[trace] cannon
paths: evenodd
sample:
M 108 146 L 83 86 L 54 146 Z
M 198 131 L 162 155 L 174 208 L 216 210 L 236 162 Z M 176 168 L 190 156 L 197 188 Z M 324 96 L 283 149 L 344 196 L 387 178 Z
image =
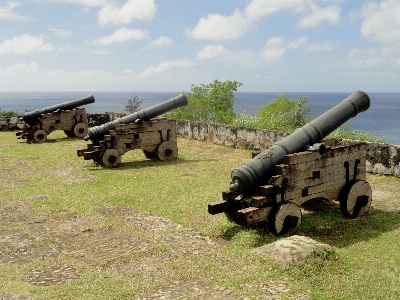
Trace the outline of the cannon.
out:
M 109 167 L 117 167 L 121 162 L 122 155 L 131 150 L 137 149 L 141 149 L 147 158 L 152 159 L 158 159 L 162 161 L 176 159 L 178 154 L 176 131 L 176 121 L 158 117 L 162 114 L 188 104 L 185 94 L 181 94 L 174 98 L 107 123 L 102 125 L 90 128 L 87 135 L 84 140 L 93 142 L 88 144 L 86 149 L 77 150 L 78 157 L 83 156 L 84 160 L 88 160 L 92 159 L 95 164 L 100 164 Z
M 258 223 L 266 223 L 273 232 L 278 235 L 282 234 L 291 235 L 297 232 L 301 224 L 302 213 L 300 206 L 306 203 L 316 202 L 320 198 L 339 201 L 342 213 L 347 217 L 355 218 L 366 214 L 371 204 L 372 196 L 371 188 L 366 179 L 366 144 L 357 142 L 336 146 L 332 139 L 323 139 L 328 135 L 351 118 L 368 109 L 370 105 L 370 100 L 367 94 L 362 91 L 355 91 L 349 97 L 314 120 L 308 123 L 268 149 L 257 154 L 252 159 L 241 164 L 232 171 L 229 190 L 222 193 L 222 201 L 208 204 L 208 212 L 212 214 L 225 213 L 229 219 L 241 225 L 247 226 Z
M 16 133 L 19 138 L 26 139 L 29 143 L 36 142 L 41 143 L 46 141 L 48 135 L 55 130 L 64 130 L 65 134 L 70 137 L 85 137 L 88 131 L 88 125 L 86 112 L 84 108 L 77 108 L 80 106 L 93 103 L 95 102 L 93 95 L 89 95 L 89 96 L 73 100 L 67 102 L 33 111 L 26 112 L 22 115 L 21 119 L 25 124 L 21 131 Z

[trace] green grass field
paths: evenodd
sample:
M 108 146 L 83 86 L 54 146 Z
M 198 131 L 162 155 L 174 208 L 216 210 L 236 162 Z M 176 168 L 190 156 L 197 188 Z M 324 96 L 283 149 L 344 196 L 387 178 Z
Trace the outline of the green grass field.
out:
M 400 179 L 369 174 L 367 179 L 379 197 L 378 205 L 373 204 L 368 215 L 357 219 L 344 219 L 338 205 L 331 204 L 326 209 L 303 210 L 303 220 L 299 234 L 333 246 L 335 250 L 323 256 L 314 257 L 296 266 L 283 266 L 266 257 L 258 256 L 250 252 L 255 248 L 280 239 L 262 228 L 247 229 L 228 221 L 224 215 L 210 216 L 207 211 L 207 204 L 221 199 L 221 192 L 228 189 L 231 170 L 252 156 L 249 150 L 236 149 L 185 139 L 178 139 L 179 155 L 177 161 L 165 162 L 147 160 L 140 150 L 130 151 L 124 155 L 119 168 L 110 169 L 98 166 L 76 155 L 76 150 L 86 148 L 86 141 L 67 138 L 63 133 L 54 132 L 44 144 L 29 144 L 15 138 L 15 132 L 0 132 L 0 293 L 8 292 L 17 294 L 28 293 L 34 299 L 135 299 L 156 291 L 173 281 L 180 280 L 187 282 L 201 278 L 231 291 L 237 295 L 254 299 L 280 299 L 273 296 L 291 300 L 306 294 L 313 299 L 400 299 L 400 214 L 381 209 L 387 203 L 399 203 Z M 197 253 L 181 251 L 177 244 L 162 243 L 178 223 L 185 231 L 179 237 L 194 233 L 214 243 L 210 251 L 200 246 Z M 68 281 L 51 285 L 34 284 L 35 270 L 44 270 L 54 266 L 72 266 L 75 270 Z M 144 217 L 150 212 L 153 220 L 164 220 L 168 226 L 157 232 L 132 226 L 131 215 Z M 149 261 L 154 262 L 155 270 L 141 271 Z M 135 240 L 140 245 L 148 245 L 140 251 L 135 250 Z M 192 247 L 199 237 L 182 247 Z M 285 286 L 278 294 L 278 286 Z

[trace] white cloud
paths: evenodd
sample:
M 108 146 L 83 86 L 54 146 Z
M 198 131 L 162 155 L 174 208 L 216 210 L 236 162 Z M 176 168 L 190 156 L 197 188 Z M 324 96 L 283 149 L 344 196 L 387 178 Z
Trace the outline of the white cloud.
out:
M 103 26 L 110 23 L 114 25 L 126 24 L 130 24 L 133 20 L 148 21 L 152 20 L 157 11 L 157 7 L 154 3 L 154 0 L 129 0 L 121 7 L 116 7 L 111 4 L 105 5 L 97 14 L 98 23 Z
M 228 51 L 221 45 L 209 45 L 204 48 L 204 49 L 200 51 L 196 54 L 196 58 L 200 60 L 204 60 L 214 58 L 222 55 L 226 53 Z
M 243 13 L 237 8 L 231 16 L 223 16 L 219 14 L 210 14 L 205 18 L 201 18 L 193 30 L 187 28 L 185 32 L 189 38 L 197 39 L 222 40 L 235 40 L 242 36 L 254 25 L 262 18 L 284 10 L 288 10 L 297 14 L 301 14 L 306 15 L 297 23 L 298 27 L 303 28 L 314 27 L 324 22 L 327 22 L 332 25 L 337 25 L 341 20 L 341 9 L 336 5 L 332 5 L 321 9 L 315 2 L 315 0 L 252 0 L 246 7 Z
M 69 30 L 65 30 L 57 28 L 47 28 L 47 30 L 54 32 L 54 34 L 60 37 L 68 37 L 72 36 L 72 32 Z
M 309 14 L 308 14 L 298 22 L 297 26 L 301 28 L 304 28 L 315 27 L 319 25 L 324 22 L 328 22 L 332 25 L 336 25 L 340 23 L 341 19 L 341 11 L 340 7 L 336 6 L 329 6 L 325 8 L 314 7 Z
M 364 19 L 361 25 L 361 33 L 362 37 L 379 42 L 396 42 L 400 41 L 400 2 L 397 0 L 383 0 L 378 4 L 374 2 L 370 2 L 362 6 L 361 15 Z
M 151 42 L 148 46 L 151 48 L 161 48 L 163 47 L 172 45 L 173 42 L 172 41 L 170 38 L 163 36 Z
M 295 49 L 305 47 L 307 43 L 307 38 L 305 37 L 301 37 L 299 38 L 294 40 L 288 43 L 287 48 L 290 49 Z
M 400 43 L 390 45 L 385 45 L 382 47 L 376 48 L 362 49 L 354 48 L 350 50 L 346 56 L 348 63 L 352 65 L 356 68 L 368 68 L 387 67 L 397 69 L 399 68 L 400 56 L 398 49 L 400 48 Z
M 330 51 L 334 49 L 334 46 L 329 42 L 321 42 L 319 43 L 314 43 L 310 44 L 307 48 L 307 51 L 313 52 L 326 51 Z
M 267 63 L 270 62 L 276 61 L 282 58 L 286 53 L 290 49 L 295 49 L 302 48 L 306 47 L 307 41 L 307 37 L 302 37 L 292 41 L 286 44 L 282 37 L 273 37 L 268 40 L 266 44 L 261 51 L 260 55 Z
M 268 40 L 266 44 L 262 50 L 260 54 L 263 59 L 267 62 L 271 62 L 276 61 L 283 57 L 287 50 L 285 46 L 284 45 L 284 39 L 281 37 L 273 37 Z
M 128 29 L 124 27 L 122 27 L 110 35 L 96 38 L 94 41 L 95 44 L 106 45 L 117 42 L 123 42 L 134 39 L 135 40 L 139 40 L 148 39 L 150 35 L 146 32 L 141 30 L 133 29 Z
M 55 50 L 56 48 L 50 44 L 44 42 L 44 35 L 36 36 L 31 36 L 27 34 L 23 34 L 25 35 L 17 36 L 10 40 L 7 40 L 0 44 L 0 55 L 5 54 L 26 54 L 38 52 L 50 52 Z
M 132 82 L 133 76 L 121 74 L 114 74 L 103 69 L 95 70 L 77 70 L 71 72 L 61 68 L 51 69 L 47 69 L 35 62 L 32 62 L 27 64 L 23 63 L 1 68 L 0 66 L 0 89 L 4 90 L 33 91 L 50 91 L 48 90 L 58 91 L 62 90 L 71 91 L 103 90 L 115 87 L 117 91 L 120 87 Z
M 181 67 L 186 67 L 194 65 L 193 61 L 189 59 L 180 59 L 182 60 L 178 60 L 166 61 L 161 63 L 156 67 L 150 67 L 145 70 L 137 75 L 136 78 L 141 79 L 164 73 L 174 68 Z
M 297 13 L 298 13 L 310 10 L 313 5 L 313 1 L 309 0 L 253 0 L 246 6 L 244 14 L 247 18 L 258 19 L 266 16 L 271 15 L 277 12 L 290 9 Z
M 225 40 L 234 40 L 239 38 L 248 30 L 250 25 L 250 21 L 242 16 L 241 12 L 237 8 L 234 13 L 230 16 L 226 17 L 218 14 L 210 14 L 205 18 L 201 18 L 198 23 L 193 30 L 187 29 L 184 33 L 190 38 L 196 39 Z
M 87 7 L 101 7 L 107 4 L 109 2 L 106 0 L 48 0 L 46 1 L 60 3 L 65 3 L 76 4 L 81 5 Z
M 15 21 L 26 21 L 29 19 L 28 18 L 21 16 L 18 15 L 12 12 L 14 9 L 15 8 L 21 5 L 21 3 L 12 1 L 13 2 L 7 2 L 7 5 L 4 7 L 0 7 L 0 20 Z

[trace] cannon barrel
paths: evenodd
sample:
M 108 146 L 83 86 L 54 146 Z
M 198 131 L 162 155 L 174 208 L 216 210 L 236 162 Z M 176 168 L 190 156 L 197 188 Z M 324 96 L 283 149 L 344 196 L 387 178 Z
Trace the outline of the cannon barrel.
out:
M 294 153 L 306 150 L 306 147 L 318 143 L 329 134 L 351 118 L 368 109 L 370 105 L 370 100 L 367 94 L 362 91 L 357 90 L 340 103 L 312 121 L 297 129 L 291 134 L 279 142 L 276 143 L 268 149 L 262 152 L 252 159 L 243 163 L 234 169 L 231 174 L 232 181 L 230 187 L 230 191 L 245 194 L 253 190 L 259 186 L 266 184 L 275 173 L 275 167 L 282 162 L 285 155 Z
M 86 137 L 84 137 L 84 140 L 90 140 L 94 141 L 100 139 L 111 130 L 118 124 L 126 124 L 135 122 L 137 120 L 148 121 L 151 119 L 161 115 L 164 113 L 188 104 L 187 98 L 184 94 L 180 94 L 180 95 L 158 104 L 142 110 L 138 111 L 126 116 L 115 120 L 102 125 L 90 128 Z
M 79 106 L 88 104 L 96 102 L 93 96 L 94 95 L 90 95 L 85 97 L 73 100 L 59 104 L 43 108 L 38 110 L 27 112 L 25 112 L 22 116 L 23 120 L 28 124 L 34 122 L 43 114 L 49 113 L 53 112 L 57 110 L 70 110 Z

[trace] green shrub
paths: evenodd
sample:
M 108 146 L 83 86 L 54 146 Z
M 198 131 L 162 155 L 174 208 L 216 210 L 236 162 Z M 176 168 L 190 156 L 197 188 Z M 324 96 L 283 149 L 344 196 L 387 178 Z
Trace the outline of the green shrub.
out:
M 329 135 L 330 136 L 337 139 L 346 139 L 353 140 L 370 142 L 383 143 L 387 143 L 385 139 L 381 137 L 375 137 L 374 135 L 351 129 L 351 125 L 347 123 L 345 123 Z
M 191 89 L 191 93 L 185 93 L 188 99 L 188 105 L 164 114 L 164 117 L 175 119 L 187 120 L 205 122 L 213 122 L 221 124 L 231 124 L 236 117 L 233 109 L 234 97 L 234 93 L 243 83 L 228 80 L 224 82 L 216 80 L 209 84 L 202 84 L 198 86 L 192 85 Z
M 14 111 L 2 111 L 0 107 L 0 116 L 7 117 L 17 116 L 19 115 L 18 112 Z

